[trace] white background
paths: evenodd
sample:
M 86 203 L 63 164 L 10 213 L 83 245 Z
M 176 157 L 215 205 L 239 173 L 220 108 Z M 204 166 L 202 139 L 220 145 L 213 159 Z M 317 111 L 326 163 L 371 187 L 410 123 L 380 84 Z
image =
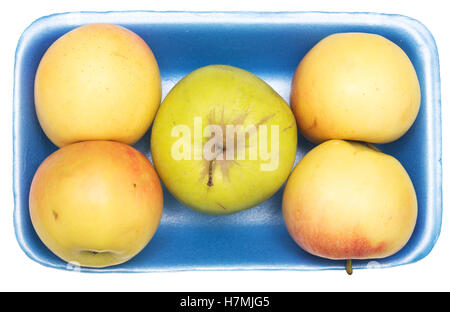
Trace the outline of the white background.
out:
M 450 290 L 450 224 L 446 211 L 448 192 L 446 182 L 448 177 L 447 156 L 449 141 L 447 136 L 449 119 L 447 106 L 450 71 L 450 41 L 448 33 L 450 26 L 446 1 L 394 1 L 390 0 L 364 1 L 359 0 L 349 1 L 290 1 L 278 0 L 265 3 L 259 0 L 253 1 L 231 0 L 214 2 L 197 0 L 179 1 L 162 0 L 150 1 L 102 1 L 82 0 L 64 1 L 52 0 L 29 1 L 13 0 L 3 7 L 0 13 L 1 36 L 0 51 L 0 187 L 0 291 L 50 290 L 93 291 L 281 291 L 424 291 Z M 29 259 L 17 244 L 13 228 L 12 163 L 12 101 L 14 54 L 17 42 L 24 29 L 32 22 L 41 16 L 59 12 L 125 10 L 184 10 L 199 11 L 206 10 L 239 11 L 349 11 L 392 13 L 406 15 L 417 19 L 424 23 L 434 36 L 439 49 L 441 65 L 442 93 L 444 207 L 441 235 L 433 250 L 427 257 L 416 263 L 388 269 L 356 270 L 352 276 L 347 276 L 344 271 L 320 271 L 308 272 L 286 271 L 264 271 L 224 272 L 218 271 L 129 274 L 87 274 L 57 270 L 44 267 Z

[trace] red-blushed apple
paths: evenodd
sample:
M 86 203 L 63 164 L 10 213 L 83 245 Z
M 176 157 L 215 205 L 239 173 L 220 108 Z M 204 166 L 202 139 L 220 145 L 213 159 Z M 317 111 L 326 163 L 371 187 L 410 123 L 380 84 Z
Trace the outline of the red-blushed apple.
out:
M 285 223 L 290 234 L 297 244 L 311 254 L 330 259 L 355 259 L 384 258 L 397 252 L 407 243 L 414 230 L 417 214 L 417 200 L 413 184 L 403 166 L 393 157 L 364 144 L 337 140 L 331 140 L 321 144 L 310 151 L 298 164 L 289 178 L 284 192 L 282 206 Z
M 143 154 L 126 144 L 108 141 L 86 141 L 65 146 L 52 154 L 40 165 L 32 181 L 29 199 L 29 206 L 32 223 L 42 242 L 54 253 L 65 261 L 89 267 L 104 267 L 122 263 L 130 259 L 142 250 L 153 236 L 159 224 L 163 208 L 163 196 L 159 179 L 151 163 Z

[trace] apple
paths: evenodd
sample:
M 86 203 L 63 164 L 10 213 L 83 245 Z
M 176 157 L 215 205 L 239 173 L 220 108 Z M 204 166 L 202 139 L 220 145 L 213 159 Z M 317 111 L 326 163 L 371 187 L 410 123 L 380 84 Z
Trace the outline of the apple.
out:
M 104 267 L 119 264 L 129 260 L 144 248 L 153 236 L 160 222 L 163 206 L 162 189 L 157 175 L 149 160 L 142 153 L 123 143 L 104 141 L 86 141 L 65 146 L 52 154 L 40 165 L 32 181 L 29 197 L 29 207 L 32 224 L 42 242 L 57 256 L 68 262 L 89 267 Z
M 50 140 L 59 147 L 76 142 L 90 140 L 112 140 L 132 144 L 142 137 L 151 125 L 161 100 L 161 81 L 158 65 L 151 50 L 144 40 L 131 31 L 120 26 L 109 24 L 89 24 L 77 28 L 67 33 L 55 41 L 45 53 L 40 62 L 35 79 L 35 106 L 40 125 Z
M 405 134 L 415 120 L 419 110 L 421 98 L 419 82 L 414 68 L 409 58 L 399 46 L 379 35 L 363 33 L 339 33 L 324 38 L 308 52 L 297 67 L 292 83 L 290 102 L 299 127 L 304 136 L 313 142 L 318 143 L 331 139 L 341 139 L 380 143 L 392 142 Z
M 357 259 L 384 258 L 397 252 L 407 243 L 413 232 L 417 216 L 417 201 L 414 187 L 407 173 L 398 160 L 371 147 L 364 144 L 339 140 L 330 140 L 315 147 L 298 163 L 288 180 L 283 195 L 282 207 L 284 219 L 289 233 L 297 244 L 311 254 L 330 259 Z
M 151 136 L 151 149 L 153 161 L 158 174 L 169 191 L 181 202 L 187 206 L 204 213 L 220 215 L 233 213 L 259 204 L 274 194 L 286 180 L 293 166 L 296 154 L 297 142 L 297 130 L 294 117 L 287 103 L 266 83 L 256 76 L 242 69 L 224 65 L 211 65 L 196 70 L 186 76 L 174 86 L 162 103 L 155 119 Z

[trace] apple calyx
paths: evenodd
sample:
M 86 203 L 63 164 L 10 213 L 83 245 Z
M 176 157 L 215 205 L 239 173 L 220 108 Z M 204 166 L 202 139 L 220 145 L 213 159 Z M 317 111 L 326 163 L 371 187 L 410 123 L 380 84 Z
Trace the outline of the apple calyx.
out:
M 121 253 L 115 251 L 109 250 L 105 250 L 83 249 L 85 250 L 80 250 L 79 253 L 81 254 L 94 256 L 103 255 L 120 255 Z

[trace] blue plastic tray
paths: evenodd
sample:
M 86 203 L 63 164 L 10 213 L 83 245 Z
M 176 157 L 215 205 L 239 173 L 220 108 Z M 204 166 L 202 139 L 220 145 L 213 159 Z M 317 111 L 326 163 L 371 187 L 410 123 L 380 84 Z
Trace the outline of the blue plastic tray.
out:
M 82 24 L 102 22 L 120 24 L 139 34 L 152 48 L 160 67 L 164 97 L 179 79 L 193 70 L 209 64 L 227 64 L 241 67 L 263 78 L 288 101 L 291 79 L 296 67 L 306 52 L 327 35 L 338 32 L 367 32 L 380 34 L 395 42 L 408 54 L 418 74 L 422 93 L 422 102 L 418 118 L 407 134 L 394 143 L 378 146 L 383 150 L 400 160 L 410 175 L 415 186 L 419 205 L 417 224 L 410 242 L 398 253 L 385 259 L 361 261 L 354 261 L 354 268 L 377 267 L 389 267 L 418 261 L 427 255 L 435 244 L 440 232 L 442 207 L 441 184 L 441 143 L 440 86 L 438 53 L 433 37 L 421 23 L 403 16 L 363 13 L 327 13 L 185 12 L 123 12 L 89 13 L 80 12 L 59 14 L 41 18 L 25 30 L 18 45 L 16 55 L 14 102 L 14 187 L 15 209 L 14 220 L 17 239 L 24 252 L 32 259 L 46 266 L 65 269 L 74 268 L 53 255 L 41 242 L 34 231 L 29 218 L 28 199 L 31 180 L 40 163 L 57 148 L 46 137 L 40 127 L 34 110 L 33 91 L 34 76 L 40 59 L 48 47 L 61 35 Z M 291 270 L 344 269 L 344 261 L 333 261 L 313 256 L 305 252 L 293 242 L 285 228 L 281 211 L 282 188 L 276 195 L 257 207 L 230 216 L 210 216 L 197 213 L 185 207 L 164 190 L 164 212 L 160 226 L 150 244 L 132 260 L 122 265 L 103 269 L 81 269 L 82 271 L 119 272 L 133 272 L 211 269 L 287 269 Z M 149 144 L 150 133 L 134 145 L 151 159 Z M 296 162 L 313 146 L 300 136 Z

